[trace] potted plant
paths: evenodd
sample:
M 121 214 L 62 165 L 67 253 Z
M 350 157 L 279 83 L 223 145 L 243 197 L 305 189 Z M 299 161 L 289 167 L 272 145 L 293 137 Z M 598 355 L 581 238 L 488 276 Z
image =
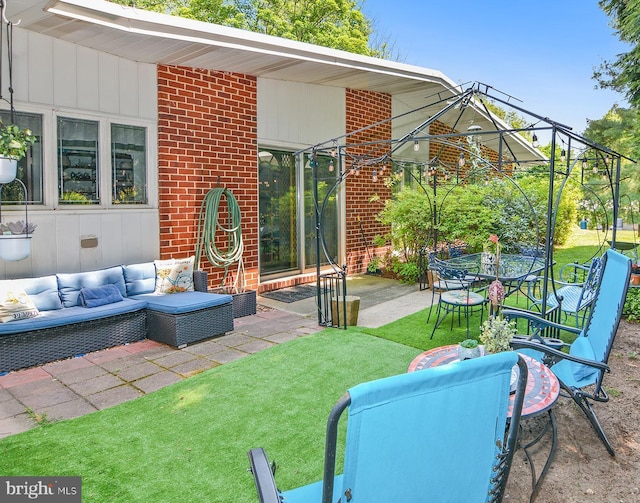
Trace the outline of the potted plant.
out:
M 633 263 L 631 267 L 631 274 L 630 279 L 629 281 L 631 285 L 640 285 L 640 263 Z
M 500 317 L 489 317 L 483 324 L 481 328 L 480 341 L 484 346 L 485 352 L 490 353 L 496 353 L 511 350 L 510 343 L 517 331 L 515 321 L 509 321 Z
M 0 258 L 6 261 L 16 261 L 26 259 L 30 254 L 31 245 L 30 240 L 35 229 L 36 225 L 23 221 L 0 223 Z
M 473 358 L 481 356 L 479 344 L 477 340 L 473 339 L 466 339 L 459 343 L 458 348 L 458 354 L 460 360 L 464 360 Z
M 36 142 L 36 138 L 29 129 L 22 129 L 18 126 L 14 124 L 5 125 L 0 120 L 0 184 L 4 184 L 9 183 L 15 179 L 17 170 L 17 162 L 25 156 L 28 148 Z

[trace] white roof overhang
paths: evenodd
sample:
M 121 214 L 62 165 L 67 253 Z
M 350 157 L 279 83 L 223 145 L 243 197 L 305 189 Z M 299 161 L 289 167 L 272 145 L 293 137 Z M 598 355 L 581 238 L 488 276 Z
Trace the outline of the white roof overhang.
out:
M 463 90 L 441 72 L 429 69 L 247 31 L 128 7 L 100 0 L 7 0 L 6 17 L 21 28 L 139 62 L 193 67 L 219 71 L 237 72 L 264 78 L 388 93 L 409 109 L 417 109 L 433 102 L 434 106 L 421 111 L 422 117 L 440 110 L 447 99 L 460 94 Z M 455 120 L 463 132 L 471 121 L 487 130 L 496 128 L 482 108 L 468 107 L 461 117 L 454 115 L 442 117 L 442 122 L 452 125 Z M 516 149 L 516 157 L 537 157 L 535 150 L 519 135 L 515 135 L 512 148 Z

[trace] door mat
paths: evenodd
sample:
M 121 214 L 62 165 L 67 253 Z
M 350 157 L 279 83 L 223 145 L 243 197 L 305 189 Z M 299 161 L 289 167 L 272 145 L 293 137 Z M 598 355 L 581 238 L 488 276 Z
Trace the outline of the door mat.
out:
M 291 303 L 313 297 L 316 295 L 317 287 L 314 285 L 305 284 L 266 292 L 259 294 L 263 297 L 286 303 Z

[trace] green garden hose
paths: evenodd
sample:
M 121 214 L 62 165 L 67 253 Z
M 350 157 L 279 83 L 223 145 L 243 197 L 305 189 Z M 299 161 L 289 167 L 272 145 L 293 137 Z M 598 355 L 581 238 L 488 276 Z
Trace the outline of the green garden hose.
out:
M 198 233 L 195 256 L 195 267 L 198 268 L 203 251 L 210 263 L 215 267 L 224 268 L 225 272 L 222 282 L 224 286 L 229 269 L 233 264 L 238 263 L 238 273 L 235 278 L 236 283 L 244 273 L 242 261 L 243 245 L 240 208 L 232 192 L 225 188 L 215 188 L 208 191 L 201 204 L 198 226 Z M 227 202 L 227 216 L 228 228 L 220 222 L 220 204 L 224 196 Z M 227 244 L 226 248 L 221 248 L 223 241 Z

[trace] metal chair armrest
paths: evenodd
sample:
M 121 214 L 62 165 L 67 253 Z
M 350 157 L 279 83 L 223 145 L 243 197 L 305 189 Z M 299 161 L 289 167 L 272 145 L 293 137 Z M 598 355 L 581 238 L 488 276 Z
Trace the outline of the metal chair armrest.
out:
M 519 338 L 514 338 L 511 342 L 512 348 L 516 350 L 526 348 L 542 352 L 554 359 L 565 359 L 580 364 L 596 368 L 606 372 L 610 372 L 610 367 L 605 363 L 574 356 L 559 350 L 550 347 L 537 340 L 530 340 Z
M 582 330 L 579 328 L 560 324 L 541 318 L 539 314 L 532 313 L 527 311 L 514 309 L 503 309 L 503 315 L 509 319 L 525 319 L 533 323 L 538 327 L 543 328 L 551 328 L 576 334 L 580 334 Z
M 273 470 L 270 464 L 263 448 L 254 448 L 247 453 L 250 461 L 250 470 L 253 475 L 260 503 L 282 503 L 279 492 L 276 485 Z
M 590 266 L 588 266 L 576 263 L 568 263 L 561 267 L 559 274 L 559 279 L 554 282 L 564 285 L 569 285 L 582 286 L 586 281 L 590 268 Z M 583 276 L 582 281 L 577 281 L 579 274 Z M 566 273 L 565 270 L 567 269 L 571 269 L 571 272 Z M 572 278 L 566 276 L 571 274 Z M 579 270 L 582 273 L 578 273 Z

